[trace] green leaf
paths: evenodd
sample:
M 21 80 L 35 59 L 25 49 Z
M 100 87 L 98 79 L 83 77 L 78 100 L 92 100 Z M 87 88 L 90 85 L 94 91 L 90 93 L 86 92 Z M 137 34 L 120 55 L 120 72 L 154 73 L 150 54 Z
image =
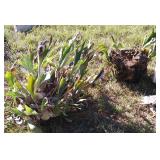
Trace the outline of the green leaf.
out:
M 84 83 L 84 80 L 77 80 L 74 85 L 74 89 L 75 91 L 81 88 Z
M 34 75 L 34 71 L 33 67 L 34 69 L 33 63 L 34 55 L 32 54 L 27 54 L 23 55 L 23 57 L 21 61 L 20 60 L 20 65 L 24 68 L 30 73 L 33 73 Z
M 79 71 L 81 64 L 84 63 L 84 60 L 80 59 L 82 60 L 79 60 L 77 64 L 73 67 L 71 73 L 70 71 L 70 76 L 75 76 Z
M 119 48 L 117 49 L 120 49 L 124 47 L 122 43 L 118 43 L 117 47 Z
M 74 67 L 80 59 L 83 49 L 84 51 L 84 46 L 86 42 L 87 41 L 84 41 L 81 46 L 81 47 L 79 51 L 79 47 L 76 51 L 74 62 Z
M 29 116 L 33 115 L 37 115 L 37 112 L 31 108 L 26 105 L 24 105 L 25 110 L 24 113 L 25 115 Z
M 38 65 L 42 66 L 41 65 L 47 56 L 49 54 L 50 50 L 49 48 L 45 48 L 44 53 L 43 51 L 42 56 L 41 54 L 39 58 L 40 60 L 40 64 Z
M 11 71 L 7 71 L 5 75 L 5 77 L 10 87 L 13 87 L 14 83 L 14 79 L 13 75 Z
M 62 77 L 60 81 L 58 90 L 58 94 L 61 96 L 66 88 L 65 84 L 66 86 L 66 82 L 65 78 Z
M 13 97 L 11 98 L 16 99 L 18 97 L 22 97 L 22 94 L 18 93 L 20 92 L 7 91 L 6 96 Z
M 116 42 L 114 38 L 112 34 L 111 36 L 111 40 L 112 38 L 113 43 L 117 43 Z
M 103 44 L 99 44 L 98 47 L 98 52 L 107 53 L 108 51 L 107 47 Z
M 16 108 L 13 108 L 12 111 L 15 115 L 19 116 L 23 114 L 23 113 Z
M 33 110 L 29 107 L 27 105 L 23 106 L 25 107 L 25 111 L 28 113 L 32 113 Z
M 61 68 L 64 64 L 64 62 L 68 61 L 66 59 L 67 53 L 68 55 L 71 50 L 73 45 L 71 44 L 69 45 L 65 45 L 60 51 L 59 65 Z
M 98 51 L 99 52 L 105 55 L 108 61 L 109 59 L 108 48 L 104 45 L 106 44 L 100 44 L 97 49 Z
M 34 79 L 33 75 L 29 74 L 27 78 L 27 83 L 26 88 L 31 95 L 33 98 L 34 96 L 34 91 L 35 77 Z
M 38 76 L 37 78 L 34 85 L 34 92 L 38 91 L 37 90 L 41 85 L 44 81 L 46 77 L 46 75 L 44 74 L 40 74 L 39 78 Z
M 53 36 L 51 34 L 49 42 L 49 46 L 51 46 L 53 40 Z
M 156 56 L 156 45 L 153 45 L 149 52 L 149 56 L 148 54 L 149 59 L 151 59 Z
M 123 48 L 123 47 L 122 43 L 118 42 L 117 43 L 115 39 L 112 34 L 111 38 L 113 42 L 113 46 L 112 47 L 116 48 L 114 49 L 119 49 Z
M 80 78 L 81 78 L 86 74 L 87 70 L 86 70 L 88 65 L 88 61 L 86 60 L 82 63 L 81 64 L 79 68 L 80 74 Z
M 156 38 L 156 33 L 154 27 L 152 31 L 152 32 L 148 37 L 146 36 L 144 40 L 143 45 L 144 46 L 148 43 L 154 38 Z

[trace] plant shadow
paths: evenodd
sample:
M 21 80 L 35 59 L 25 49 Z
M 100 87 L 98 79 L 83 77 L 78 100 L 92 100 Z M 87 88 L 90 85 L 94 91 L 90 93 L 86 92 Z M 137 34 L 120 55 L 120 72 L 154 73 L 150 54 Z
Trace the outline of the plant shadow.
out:
M 152 78 L 150 76 L 146 75 L 142 77 L 139 82 L 137 82 L 132 83 L 126 82 L 121 84 L 124 85 L 130 89 L 131 90 L 139 93 L 140 94 L 145 96 L 150 95 L 155 95 L 156 93 L 156 84 L 152 82 Z
M 125 117 L 116 108 L 116 107 L 112 105 L 109 101 L 109 97 L 105 96 L 107 95 L 102 94 L 99 99 L 100 100 L 93 100 L 91 96 L 88 102 L 87 107 L 81 108 L 83 109 L 75 112 L 70 112 L 67 117 L 61 116 L 55 118 L 50 119 L 47 121 L 43 121 L 39 124 L 41 128 L 43 133 L 150 133 L 155 132 L 155 127 L 153 124 L 147 123 L 146 125 L 139 123 L 134 122 L 128 119 L 126 124 L 122 119 Z M 103 108 L 99 107 L 99 103 L 103 103 Z

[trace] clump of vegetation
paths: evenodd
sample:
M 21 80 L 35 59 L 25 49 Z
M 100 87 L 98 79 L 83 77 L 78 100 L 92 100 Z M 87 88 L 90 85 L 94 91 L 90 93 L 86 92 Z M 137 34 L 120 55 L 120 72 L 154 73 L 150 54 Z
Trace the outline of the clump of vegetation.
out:
M 156 32 L 154 28 L 153 29 L 150 35 L 145 37 L 143 42 L 143 46 L 142 44 L 144 50 L 147 50 L 148 54 L 148 57 L 151 61 L 152 58 L 156 56 Z
M 35 122 L 41 120 L 45 121 L 58 116 L 62 115 L 66 115 L 66 113 L 71 111 L 82 106 L 85 100 L 82 92 L 84 88 L 86 89 L 89 85 L 94 83 L 98 78 L 94 74 L 94 78 L 88 77 L 86 76 L 88 69 L 88 64 L 92 59 L 94 55 L 95 51 L 93 49 L 94 44 L 89 41 L 83 40 L 81 35 L 82 34 L 78 33 L 71 39 L 66 43 L 59 49 L 59 57 L 58 64 L 54 64 L 53 61 L 54 57 L 52 47 L 52 36 L 49 41 L 43 41 L 39 43 L 37 50 L 37 55 L 30 53 L 22 56 L 22 58 L 19 62 L 19 68 L 13 66 L 10 70 L 6 72 L 5 77 L 8 83 L 9 89 L 6 94 L 7 96 L 11 97 L 13 113 L 17 116 L 19 116 L 26 121 L 31 120 Z
M 114 48 L 116 49 L 112 50 L 111 51 L 109 57 L 109 61 L 114 65 L 115 73 L 116 78 L 120 81 L 136 82 L 140 80 L 147 72 L 147 67 L 149 59 L 150 59 L 155 56 L 156 52 L 156 34 L 154 30 L 153 30 L 151 34 L 147 37 L 145 39 L 143 43 L 142 48 L 138 47 L 139 48 L 129 49 L 119 49 L 119 45 L 121 47 L 122 45 L 118 44 L 114 41 L 115 43 Z
M 147 68 L 148 58 L 145 51 L 142 51 L 138 49 L 126 49 L 122 50 L 117 50 L 119 51 L 112 50 L 110 56 L 110 61 L 114 64 L 115 70 L 115 75 L 118 80 L 123 81 L 137 81 L 147 72 Z

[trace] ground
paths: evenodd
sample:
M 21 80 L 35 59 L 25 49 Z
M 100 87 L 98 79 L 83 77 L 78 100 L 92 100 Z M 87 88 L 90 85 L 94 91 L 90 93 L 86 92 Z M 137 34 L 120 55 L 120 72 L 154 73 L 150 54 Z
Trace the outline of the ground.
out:
M 154 71 L 155 63 L 155 57 L 148 63 L 148 74 L 141 79 L 139 83 L 119 83 L 113 76 L 109 78 L 106 77 L 103 81 L 99 81 L 99 83 L 86 91 L 86 95 L 90 98 L 86 106 L 83 110 L 73 113 L 68 113 L 67 118 L 61 117 L 44 122 L 42 122 L 42 127 L 44 132 L 80 132 L 84 133 L 93 132 L 156 132 L 155 126 L 156 122 L 155 112 L 150 109 L 154 106 L 148 105 L 141 105 L 140 101 L 143 96 L 156 94 L 156 86 L 152 82 L 151 77 Z M 49 38 L 50 35 L 53 35 L 53 39 L 58 41 L 58 43 L 64 42 L 78 32 L 81 32 L 84 38 L 92 40 L 97 47 L 99 43 L 104 43 L 108 48 L 112 45 L 111 34 L 115 38 L 117 42 L 121 42 L 124 48 L 131 48 L 139 46 L 141 47 L 144 37 L 152 31 L 153 26 L 37 26 L 33 28 L 33 30 L 27 33 L 15 33 L 12 26 L 5 26 L 4 31 L 5 29 L 4 35 L 8 45 L 10 52 L 7 52 L 7 57 L 5 60 L 5 71 L 23 54 L 27 54 L 28 50 L 31 52 L 36 52 L 36 48 L 39 41 Z M 11 114 L 10 100 L 5 95 L 5 132 L 30 132 L 29 128 L 24 125 L 17 125 L 7 120 L 7 119 Z M 91 72 L 97 72 L 103 67 L 109 67 L 103 54 L 95 63 L 90 64 L 90 68 Z M 7 89 L 7 85 L 5 81 L 5 89 Z

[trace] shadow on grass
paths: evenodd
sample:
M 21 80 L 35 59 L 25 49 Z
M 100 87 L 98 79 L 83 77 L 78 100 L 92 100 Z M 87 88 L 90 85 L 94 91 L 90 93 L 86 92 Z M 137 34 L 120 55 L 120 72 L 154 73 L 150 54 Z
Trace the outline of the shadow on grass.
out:
M 61 116 L 44 122 L 44 121 L 40 123 L 42 131 L 45 133 L 150 133 L 155 132 L 155 128 L 153 124 L 148 123 L 145 125 L 133 122 L 128 119 L 127 118 L 127 122 L 123 123 L 123 115 L 116 108 L 116 107 L 109 103 L 108 97 L 103 94 L 100 97 L 100 99 L 96 101 L 96 100 L 91 99 L 88 101 L 88 105 L 80 111 L 70 113 L 69 112 L 67 117 Z M 99 107 L 99 103 L 102 103 L 103 108 Z
M 143 96 L 151 95 L 155 95 L 156 93 L 156 84 L 153 83 L 151 77 L 150 77 L 146 75 L 147 76 L 142 77 L 142 78 L 139 82 L 135 83 L 123 83 L 123 85 L 127 86 L 130 90 L 138 92 L 140 94 L 145 95 Z

